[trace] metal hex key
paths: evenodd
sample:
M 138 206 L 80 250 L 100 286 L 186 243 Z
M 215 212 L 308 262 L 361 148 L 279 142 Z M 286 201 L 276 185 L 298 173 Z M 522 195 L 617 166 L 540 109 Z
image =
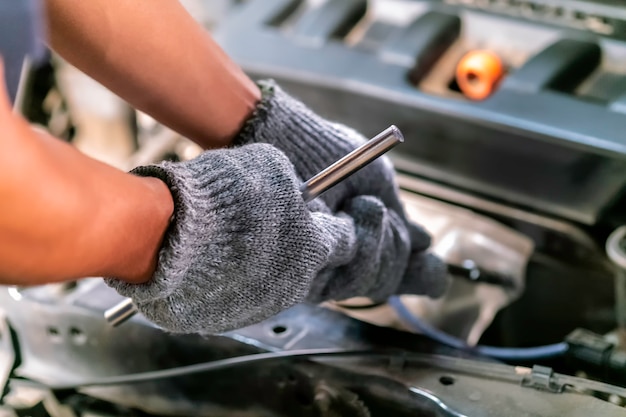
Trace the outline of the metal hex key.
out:
M 403 135 L 397 127 L 392 125 L 361 146 L 337 161 L 301 185 L 300 191 L 305 202 L 310 202 L 334 186 L 384 154 L 400 143 L 404 141 Z M 113 326 L 118 326 L 134 316 L 138 311 L 131 299 L 127 299 L 104 312 L 106 321 Z

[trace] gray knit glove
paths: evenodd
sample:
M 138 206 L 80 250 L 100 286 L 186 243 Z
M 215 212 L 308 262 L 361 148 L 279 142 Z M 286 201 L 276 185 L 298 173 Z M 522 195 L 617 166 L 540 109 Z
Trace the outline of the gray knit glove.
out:
M 374 196 L 359 196 L 346 200 L 339 211 L 333 212 L 320 200 L 305 204 L 299 191 L 300 182 L 288 157 L 269 144 L 251 144 L 232 149 L 208 151 L 191 161 L 179 163 L 164 162 L 158 165 L 137 168 L 133 174 L 161 178 L 171 190 L 175 205 L 175 215 L 162 247 L 156 272 L 149 283 L 134 285 L 111 279 L 105 281 L 121 294 L 132 298 L 139 310 L 151 321 L 172 332 L 197 333 L 217 333 L 257 323 L 307 299 L 328 299 L 355 296 L 388 297 L 398 289 L 400 278 L 405 271 L 410 250 L 409 236 L 402 219 Z
M 236 140 L 236 144 L 259 143 L 268 143 L 283 151 L 292 162 L 299 177 L 305 181 L 367 141 L 365 137 L 347 126 L 326 120 L 313 112 L 300 101 L 286 93 L 273 80 L 265 80 L 258 83 L 262 93 L 262 99 L 255 113 Z M 397 293 L 426 295 L 439 298 L 445 291 L 449 283 L 445 266 L 438 257 L 426 252 L 432 242 L 429 234 L 420 226 L 408 221 L 399 197 L 393 166 L 388 157 L 381 157 L 320 197 L 333 212 L 340 210 L 356 196 L 374 196 L 381 201 L 394 221 L 393 231 L 399 239 L 405 239 L 407 235 L 410 242 L 410 254 L 408 265 L 399 284 L 394 277 L 393 291 Z M 325 280 L 319 280 L 315 293 L 336 292 L 332 289 L 318 288 Z M 345 288 L 347 278 L 343 277 L 339 285 Z M 329 278 L 328 285 L 333 286 L 335 281 Z

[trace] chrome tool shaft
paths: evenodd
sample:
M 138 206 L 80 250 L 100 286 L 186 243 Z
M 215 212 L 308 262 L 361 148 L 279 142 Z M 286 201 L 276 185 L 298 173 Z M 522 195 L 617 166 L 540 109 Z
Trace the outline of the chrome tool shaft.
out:
M 403 136 L 398 128 L 392 125 L 388 128 L 361 146 L 340 159 L 301 185 L 301 192 L 304 200 L 307 202 L 311 201 L 326 191 L 356 172 L 360 169 L 379 157 L 403 141 Z
M 135 305 L 133 304 L 132 299 L 128 298 L 111 308 L 105 311 L 105 320 L 110 324 L 115 327 L 120 325 L 135 315 L 138 311 Z

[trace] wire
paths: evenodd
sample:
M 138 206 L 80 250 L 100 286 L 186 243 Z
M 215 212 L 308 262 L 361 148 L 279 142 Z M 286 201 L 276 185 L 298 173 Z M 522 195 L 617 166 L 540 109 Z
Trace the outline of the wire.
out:
M 392 359 L 400 355 L 405 359 L 417 359 L 421 358 L 422 362 L 432 366 L 436 360 L 436 355 L 421 354 L 401 351 L 397 352 L 390 351 L 382 352 L 371 350 L 360 351 L 356 350 L 326 349 L 310 349 L 287 352 L 277 352 L 254 354 L 174 368 L 166 370 L 149 372 L 98 379 L 78 384 L 64 385 L 47 385 L 36 381 L 17 379 L 11 380 L 23 385 L 51 391 L 57 395 L 62 391 L 74 391 L 78 389 L 93 386 L 118 385 L 143 382 L 192 374 L 192 373 L 214 371 L 225 368 L 269 360 L 304 357 L 359 357 Z M 416 395 L 452 416 L 465 417 L 457 412 L 434 394 L 426 390 L 411 386 L 407 386 L 410 393 Z M 511 374 L 509 370 L 507 382 L 517 381 L 517 375 L 511 378 Z M 462 367 L 456 359 L 453 363 L 453 368 Z
M 549 345 L 525 348 L 510 348 L 480 345 L 474 346 L 470 346 L 462 340 L 433 327 L 422 321 L 410 312 L 398 296 L 394 296 L 389 299 L 389 304 L 399 317 L 403 321 L 414 330 L 438 342 L 457 349 L 468 350 L 497 359 L 508 360 L 529 360 L 544 359 L 564 355 L 567 351 L 569 346 L 565 342 Z
M 404 360 L 417 361 L 423 364 L 475 375 L 479 375 L 484 378 L 494 378 L 509 383 L 514 382 L 519 384 L 519 374 L 512 371 L 509 366 L 471 361 L 465 364 L 464 359 L 428 354 L 400 351 L 353 350 L 331 349 L 310 349 L 293 351 L 254 354 L 179 367 L 158 371 L 147 372 L 96 379 L 80 383 L 62 385 L 52 385 L 28 379 L 10 379 L 12 383 L 55 392 L 76 390 L 92 386 L 123 385 L 177 377 L 197 373 L 215 371 L 237 366 L 277 359 L 327 357 L 347 358 L 354 357 L 378 358 L 391 359 L 400 357 Z M 576 390 L 586 393 L 590 391 L 595 393 L 610 394 L 626 397 L 624 389 L 599 382 L 558 374 L 560 380 Z M 412 386 L 408 388 L 412 393 L 422 397 L 448 413 L 454 412 L 430 392 Z
M 371 350 L 319 349 L 301 350 L 253 354 L 156 371 L 101 378 L 79 383 L 54 385 L 47 385 L 32 381 L 20 380 L 21 383 L 30 383 L 56 391 L 77 389 L 95 386 L 109 386 L 139 383 L 225 369 L 233 367 L 271 360 L 322 357 L 345 357 L 366 356 L 371 358 L 380 357 L 388 358 L 393 352 L 384 352 Z M 472 351 L 495 358 L 514 360 L 526 360 L 544 358 L 561 355 L 567 350 L 567 344 L 563 343 L 533 348 L 503 348 L 487 346 L 470 346 L 461 340 L 432 327 L 422 322 L 410 312 L 398 297 L 390 297 L 389 304 L 403 320 L 413 328 L 438 342 L 458 349 Z
M 216 371 L 232 367 L 272 360 L 294 358 L 329 357 L 346 357 L 357 356 L 380 357 L 389 357 L 390 352 L 379 352 L 371 350 L 320 349 L 299 350 L 254 354 L 235 357 L 173 368 L 169 369 L 101 378 L 83 382 L 70 384 L 48 385 L 29 380 L 20 380 L 20 382 L 44 387 L 53 391 L 72 390 L 95 386 L 106 386 L 132 384 L 189 375 L 197 373 Z

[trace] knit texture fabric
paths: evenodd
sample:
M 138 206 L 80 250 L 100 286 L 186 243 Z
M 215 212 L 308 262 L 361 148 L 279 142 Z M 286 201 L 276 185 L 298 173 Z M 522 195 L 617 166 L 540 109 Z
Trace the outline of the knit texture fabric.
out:
M 385 158 L 381 158 L 309 204 L 305 204 L 299 190 L 300 184 L 365 141 L 358 133 L 343 126 L 323 120 L 271 82 L 262 83 L 263 98 L 255 114 L 242 131 L 233 148 L 208 151 L 191 161 L 175 163 L 167 162 L 135 169 L 134 175 L 160 177 L 170 188 L 175 203 L 175 215 L 162 247 L 156 272 L 147 284 L 133 285 L 110 278 L 105 281 L 124 296 L 131 297 L 141 313 L 158 325 L 171 332 L 210 334 L 224 332 L 257 323 L 305 300 L 317 302 L 363 296 L 382 301 L 394 294 L 425 294 L 438 297 L 446 288 L 445 266 L 435 257 L 425 252 L 430 244 L 430 237 L 423 229 L 408 222 L 398 197 L 391 163 Z

